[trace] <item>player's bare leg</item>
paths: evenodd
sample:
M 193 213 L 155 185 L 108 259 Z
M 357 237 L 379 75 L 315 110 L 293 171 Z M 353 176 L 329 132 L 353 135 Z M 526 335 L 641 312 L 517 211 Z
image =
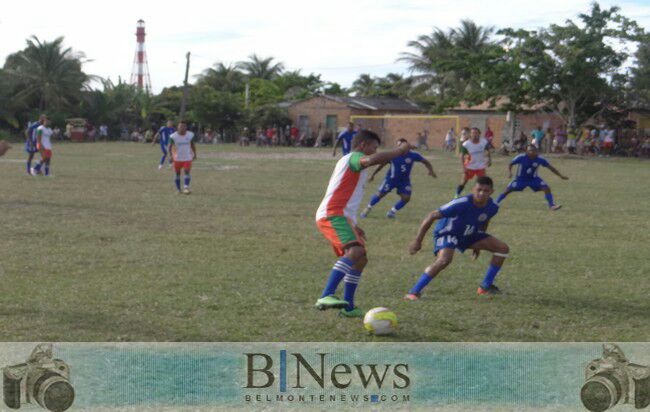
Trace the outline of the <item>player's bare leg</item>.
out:
M 477 258 L 480 251 L 484 250 L 493 253 L 489 268 L 481 285 L 476 292 L 480 295 L 492 295 L 502 293 L 493 283 L 494 279 L 508 256 L 509 248 L 506 243 L 492 236 L 490 236 L 473 244 L 469 248 L 473 250 L 473 257 Z
M 438 253 L 435 262 L 431 265 L 425 268 L 423 275 L 420 280 L 409 293 L 404 296 L 405 301 L 406 300 L 414 301 L 420 299 L 420 290 L 424 288 L 428 283 L 450 264 L 453 260 L 455 249 L 451 248 L 443 248 Z

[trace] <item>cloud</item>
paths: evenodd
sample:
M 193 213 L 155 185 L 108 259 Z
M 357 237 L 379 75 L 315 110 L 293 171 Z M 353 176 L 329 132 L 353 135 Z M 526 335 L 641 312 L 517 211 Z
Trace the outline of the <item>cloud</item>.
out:
M 408 67 L 395 61 L 406 48 L 407 42 L 432 31 L 433 27 L 447 28 L 456 26 L 462 18 L 469 18 L 484 26 L 535 28 L 562 22 L 590 9 L 590 0 L 547 0 L 543 2 L 503 0 L 497 5 L 492 2 L 465 0 L 444 1 L 436 0 L 331 0 L 326 3 L 280 0 L 274 2 L 243 0 L 228 3 L 227 7 L 217 2 L 207 3 L 196 0 L 146 2 L 116 0 L 96 11 L 84 1 L 34 1 L 8 3 L 0 19 L 0 59 L 24 47 L 26 38 L 33 34 L 48 41 L 63 34 L 67 46 L 84 52 L 93 61 L 84 66 L 87 72 L 105 77 L 129 79 L 135 52 L 135 25 L 140 17 L 146 21 L 147 39 L 146 48 L 154 91 L 181 83 L 184 75 L 184 57 L 187 50 L 192 53 L 191 78 L 218 61 L 229 63 L 245 60 L 252 52 L 262 56 L 273 56 L 291 69 L 302 69 L 303 73 L 321 73 L 324 80 L 335 81 L 347 87 L 361 73 L 382 75 L 392 71 L 405 72 Z M 634 19 L 647 28 L 650 23 L 650 4 L 644 1 L 618 1 L 624 15 Z M 604 6 L 614 5 L 614 0 L 600 2 Z

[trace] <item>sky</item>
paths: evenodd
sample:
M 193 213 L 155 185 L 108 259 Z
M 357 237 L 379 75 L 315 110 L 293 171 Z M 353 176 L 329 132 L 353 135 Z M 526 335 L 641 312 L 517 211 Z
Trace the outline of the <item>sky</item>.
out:
M 217 62 L 236 63 L 255 53 L 262 57 L 272 56 L 291 70 L 301 69 L 303 74 L 320 73 L 322 80 L 336 82 L 347 88 L 362 72 L 381 77 L 392 71 L 408 75 L 408 66 L 396 61 L 402 52 L 408 51 L 407 43 L 423 34 L 429 34 L 434 27 L 445 29 L 457 26 L 461 19 L 468 18 L 482 25 L 532 29 L 566 21 L 590 10 L 590 0 L 503 0 L 490 2 L 481 0 L 357 0 L 299 1 L 286 0 L 264 1 L 236 0 L 207 2 L 195 0 L 172 1 L 116 0 L 107 3 L 65 0 L 55 1 L 30 0 L 6 2 L 0 17 L 0 61 L 4 63 L 8 55 L 25 47 L 25 40 L 33 34 L 42 40 L 51 40 L 63 35 L 67 47 L 83 52 L 89 61 L 84 65 L 84 72 L 105 78 L 130 80 L 136 47 L 135 31 L 137 20 L 144 19 L 146 27 L 146 49 L 153 91 L 158 92 L 164 87 L 182 84 L 185 66 L 185 53 L 191 52 L 190 79 Z M 602 7 L 619 6 L 623 15 L 636 20 L 645 30 L 650 30 L 650 0 L 607 1 L 600 1 Z

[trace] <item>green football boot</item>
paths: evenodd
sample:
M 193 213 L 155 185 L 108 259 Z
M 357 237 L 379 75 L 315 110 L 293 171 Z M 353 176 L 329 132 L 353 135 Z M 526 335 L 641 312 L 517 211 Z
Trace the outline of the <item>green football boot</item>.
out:
M 330 295 L 325 297 L 318 299 L 315 305 L 315 307 L 319 310 L 335 309 L 344 308 L 348 306 L 348 302 L 339 298 L 334 295 Z
M 341 316 L 351 318 L 363 318 L 365 314 L 364 313 L 359 307 L 354 307 L 353 309 L 349 311 L 345 308 L 341 309 L 340 314 Z

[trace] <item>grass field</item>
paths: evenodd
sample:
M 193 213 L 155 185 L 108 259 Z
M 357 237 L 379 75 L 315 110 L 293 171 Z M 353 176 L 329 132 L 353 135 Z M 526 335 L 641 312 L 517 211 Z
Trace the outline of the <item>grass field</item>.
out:
M 571 180 L 562 181 L 545 170 L 541 172 L 564 207 L 554 214 L 548 211 L 542 194 L 529 192 L 509 196 L 490 226 L 490 232 L 510 244 L 511 255 L 496 281 L 507 294 L 491 299 L 477 299 L 476 292 L 489 258 L 486 253 L 476 262 L 458 253 L 452 265 L 429 285 L 421 302 L 402 302 L 402 297 L 433 258 L 430 237 L 418 255 L 408 256 L 407 247 L 425 214 L 450 199 L 459 176 L 457 160 L 449 153 L 428 153 L 440 178 L 427 178 L 425 169 L 417 164 L 413 171 L 414 198 L 393 222 L 383 217 L 397 197 L 389 194 L 361 224 L 368 237 L 369 262 L 357 294 L 357 304 L 366 309 L 384 305 L 396 311 L 400 322 L 400 333 L 391 339 L 366 336 L 360 320 L 340 319 L 335 311 L 321 312 L 312 309 L 336 257 L 314 225 L 314 215 L 334 165 L 329 150 L 265 149 L 199 145 L 199 159 L 193 167 L 192 196 L 176 196 L 170 170 L 158 171 L 159 148 L 131 143 L 55 144 L 52 178 L 31 177 L 24 174 L 24 156 L 18 143 L 0 162 L 0 335 L 2 341 L 362 341 L 650 341 L 650 162 L 619 159 L 550 159 Z M 499 191 L 505 186 L 506 157 L 498 157 L 491 170 Z M 366 186 L 366 200 L 380 183 L 376 181 Z

